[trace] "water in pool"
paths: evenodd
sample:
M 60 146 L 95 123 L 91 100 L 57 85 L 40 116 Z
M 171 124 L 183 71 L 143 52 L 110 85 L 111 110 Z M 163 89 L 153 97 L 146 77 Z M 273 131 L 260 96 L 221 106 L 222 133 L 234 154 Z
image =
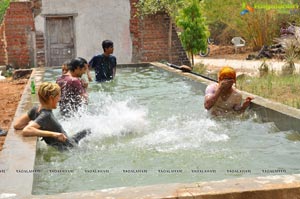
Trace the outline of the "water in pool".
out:
M 148 185 L 170 183 L 184 183 L 214 180 L 220 180 L 228 178 L 257 176 L 279 174 L 290 174 L 299 173 L 300 147 L 300 138 L 297 132 L 288 131 L 284 132 L 279 132 L 273 123 L 261 123 L 255 114 L 235 119 L 221 119 L 217 120 L 210 118 L 203 106 L 204 97 L 203 90 L 205 86 L 193 81 L 151 66 L 152 67 L 126 68 L 118 68 L 117 75 L 114 81 L 100 84 L 94 83 L 89 83 L 89 105 L 81 117 L 75 117 L 66 121 L 59 119 L 66 131 L 71 134 L 85 128 L 92 128 L 92 134 L 80 143 L 79 147 L 67 152 L 60 153 L 39 141 L 35 167 L 38 171 L 34 176 L 33 194 L 51 194 L 76 191 L 95 190 L 116 187 Z M 45 81 L 55 81 L 56 77 L 61 74 L 59 69 L 45 72 Z M 57 109 L 55 115 L 60 118 Z

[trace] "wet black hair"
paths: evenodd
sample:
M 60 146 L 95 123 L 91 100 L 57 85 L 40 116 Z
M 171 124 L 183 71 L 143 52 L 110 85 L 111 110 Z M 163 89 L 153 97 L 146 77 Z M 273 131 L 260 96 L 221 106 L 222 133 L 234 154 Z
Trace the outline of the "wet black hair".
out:
M 104 40 L 102 43 L 102 47 L 105 52 L 105 50 L 106 48 L 113 47 L 113 42 L 110 40 Z
M 86 66 L 84 65 L 88 63 L 87 62 L 84 58 L 78 57 L 73 59 L 70 61 L 69 68 L 69 70 L 74 71 L 79 67 L 79 68 L 83 68 Z

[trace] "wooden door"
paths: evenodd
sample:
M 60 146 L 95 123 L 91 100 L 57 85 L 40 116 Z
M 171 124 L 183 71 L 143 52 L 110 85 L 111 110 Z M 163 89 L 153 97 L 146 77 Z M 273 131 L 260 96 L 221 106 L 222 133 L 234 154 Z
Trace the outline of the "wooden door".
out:
M 47 17 L 46 20 L 46 26 L 47 60 L 47 66 L 60 66 L 67 60 L 69 60 L 75 57 L 74 38 L 73 17 L 71 16 L 67 16 L 69 17 Z

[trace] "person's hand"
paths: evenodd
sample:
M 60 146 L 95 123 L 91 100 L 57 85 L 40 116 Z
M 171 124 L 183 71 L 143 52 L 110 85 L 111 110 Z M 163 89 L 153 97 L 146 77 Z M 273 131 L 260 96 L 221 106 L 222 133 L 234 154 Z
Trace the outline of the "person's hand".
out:
M 88 87 L 88 83 L 86 82 L 84 82 L 83 85 L 84 88 L 87 88 Z
M 83 87 L 86 88 L 88 87 L 88 83 L 83 79 L 80 80 Z
M 243 108 L 247 108 L 249 106 L 251 102 L 254 98 L 252 97 L 248 97 L 244 100 L 246 101 L 243 103 Z
M 63 133 L 56 133 L 58 134 L 54 137 L 57 139 L 62 142 L 66 142 L 67 138 Z
M 227 90 L 227 89 L 231 88 L 234 83 L 234 79 L 225 79 L 221 81 L 220 80 L 220 85 L 219 89 L 221 89 L 221 91 Z
M 247 101 L 251 102 L 254 98 L 255 97 L 248 97 L 244 100 Z
M 88 81 L 91 82 L 93 81 L 92 77 L 88 75 Z

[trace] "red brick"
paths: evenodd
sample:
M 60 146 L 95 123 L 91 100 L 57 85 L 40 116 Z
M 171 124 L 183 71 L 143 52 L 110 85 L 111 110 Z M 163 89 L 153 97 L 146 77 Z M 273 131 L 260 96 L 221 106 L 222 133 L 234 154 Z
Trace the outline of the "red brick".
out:
M 28 66 L 30 62 L 30 56 L 29 52 L 30 47 L 27 43 L 28 34 L 28 30 L 34 30 L 34 23 L 33 14 L 31 10 L 31 2 L 11 2 L 4 19 L 5 27 L 4 33 L 5 32 L 7 46 L 5 47 L 6 53 L 7 58 L 5 62 L 8 63 L 12 63 L 17 66 L 23 68 Z M 0 53 L 2 52 L 0 48 Z

